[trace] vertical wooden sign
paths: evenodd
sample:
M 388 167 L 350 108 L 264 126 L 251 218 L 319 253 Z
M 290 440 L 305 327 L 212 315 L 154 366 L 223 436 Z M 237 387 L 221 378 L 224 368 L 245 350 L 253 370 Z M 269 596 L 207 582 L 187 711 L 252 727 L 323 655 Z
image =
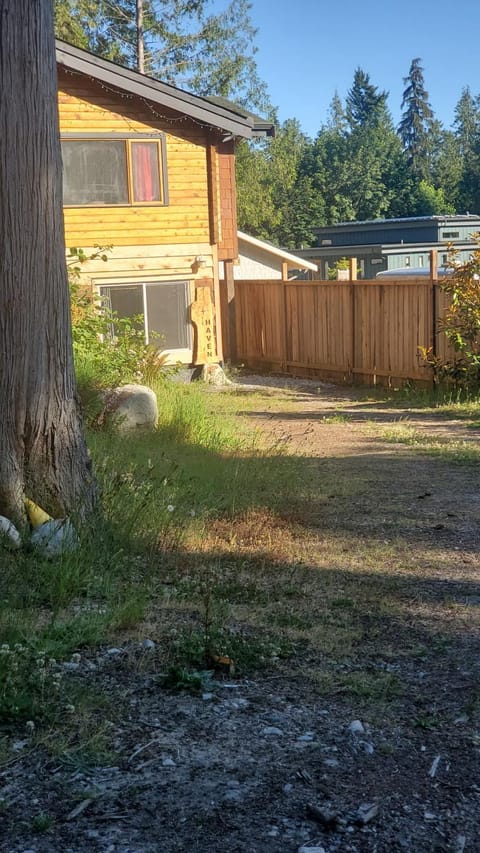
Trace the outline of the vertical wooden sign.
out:
M 214 330 L 214 308 L 211 297 L 211 290 L 209 286 L 198 286 L 196 289 L 196 298 L 191 307 L 191 320 L 195 327 L 194 355 L 193 360 L 194 364 L 206 364 L 218 361 L 216 349 Z

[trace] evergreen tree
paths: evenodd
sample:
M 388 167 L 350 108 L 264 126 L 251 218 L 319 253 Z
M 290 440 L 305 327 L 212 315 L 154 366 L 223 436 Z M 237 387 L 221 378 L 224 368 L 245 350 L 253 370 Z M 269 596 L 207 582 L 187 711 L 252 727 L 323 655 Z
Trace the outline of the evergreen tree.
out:
M 399 127 L 399 133 L 412 173 L 416 179 L 424 179 L 428 181 L 430 177 L 429 151 L 429 134 L 431 130 L 434 115 L 428 100 L 428 93 L 425 87 L 423 71 L 420 58 L 414 58 L 411 64 L 408 76 L 403 80 L 405 87 L 401 107 L 403 111 Z
M 356 68 L 352 86 L 347 95 L 346 102 L 346 117 L 351 130 L 368 126 L 374 126 L 386 121 L 388 114 L 387 104 L 388 92 L 384 91 L 379 92 L 377 87 L 370 83 L 369 75 L 360 68 Z
M 256 47 L 254 43 L 256 32 L 250 17 L 251 3 L 246 0 L 230 0 L 224 11 L 214 14 L 209 11 L 211 0 L 142 0 L 143 19 L 144 69 L 146 73 L 204 96 L 216 95 L 234 99 L 240 104 L 266 112 L 270 107 L 265 85 L 259 78 L 255 60 Z M 132 68 L 139 68 L 139 47 L 137 17 L 137 0 L 55 0 L 56 35 L 98 55 Z
M 458 184 L 458 207 L 462 212 L 469 211 L 476 212 L 480 210 L 480 96 L 474 97 L 468 88 L 464 88 L 455 110 L 455 117 L 454 121 L 455 135 L 461 157 L 461 172 Z
M 453 126 L 458 142 L 460 154 L 464 158 L 470 155 L 475 146 L 480 128 L 480 97 L 473 97 L 468 86 L 462 90 L 461 96 L 455 108 Z

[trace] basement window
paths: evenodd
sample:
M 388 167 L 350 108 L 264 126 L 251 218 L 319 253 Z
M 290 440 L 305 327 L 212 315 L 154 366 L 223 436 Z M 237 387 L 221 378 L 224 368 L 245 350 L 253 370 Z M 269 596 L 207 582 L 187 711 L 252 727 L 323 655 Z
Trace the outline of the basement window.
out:
M 64 206 L 167 205 L 166 190 L 165 148 L 163 135 L 145 138 L 138 135 L 119 138 L 114 135 L 107 136 L 100 135 L 89 137 L 67 137 L 62 139 L 63 177 Z
M 190 318 L 190 287 L 187 281 L 180 282 L 153 282 L 129 284 L 114 284 L 107 286 L 100 286 L 100 295 L 114 314 L 119 318 L 139 317 L 139 328 L 144 331 L 145 341 L 161 351 L 168 350 L 191 349 L 192 341 Z
M 443 232 L 442 237 L 444 239 L 454 239 L 459 238 L 460 235 L 458 231 L 454 231 L 450 232 L 447 231 Z

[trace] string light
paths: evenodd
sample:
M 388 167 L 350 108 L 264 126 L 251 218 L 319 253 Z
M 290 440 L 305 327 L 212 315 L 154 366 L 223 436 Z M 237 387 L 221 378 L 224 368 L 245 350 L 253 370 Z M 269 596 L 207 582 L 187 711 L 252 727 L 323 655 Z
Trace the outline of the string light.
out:
M 203 129 L 209 129 L 213 128 L 224 134 L 225 129 L 212 124 L 208 124 L 200 121 L 188 115 L 184 114 L 174 118 L 158 113 L 153 107 L 150 101 L 142 96 L 128 93 L 122 90 L 118 90 L 110 87 L 92 75 L 87 74 L 83 72 L 74 70 L 63 65 L 61 66 L 67 75 L 85 77 L 97 85 L 103 90 L 124 100 L 139 100 L 144 104 L 154 117 L 171 125 L 177 125 L 187 122 L 191 122 Z M 128 122 L 127 117 L 122 116 L 126 123 L 132 129 Z M 141 134 L 142 130 L 134 129 L 137 133 Z

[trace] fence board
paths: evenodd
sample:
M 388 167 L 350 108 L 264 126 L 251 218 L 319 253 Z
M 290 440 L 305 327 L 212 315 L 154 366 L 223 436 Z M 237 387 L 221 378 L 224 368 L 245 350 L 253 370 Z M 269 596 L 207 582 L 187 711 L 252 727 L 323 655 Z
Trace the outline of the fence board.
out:
M 315 376 L 349 380 L 354 377 L 368 383 L 411 379 L 425 383 L 432 382 L 432 370 L 422 362 L 418 348 L 435 345 L 439 357 L 451 356 L 451 349 L 444 335 L 439 329 L 447 298 L 443 291 L 429 279 L 402 279 L 338 282 L 310 281 L 235 281 L 235 300 L 238 359 L 251 364 L 268 364 L 285 372 L 309 371 Z

